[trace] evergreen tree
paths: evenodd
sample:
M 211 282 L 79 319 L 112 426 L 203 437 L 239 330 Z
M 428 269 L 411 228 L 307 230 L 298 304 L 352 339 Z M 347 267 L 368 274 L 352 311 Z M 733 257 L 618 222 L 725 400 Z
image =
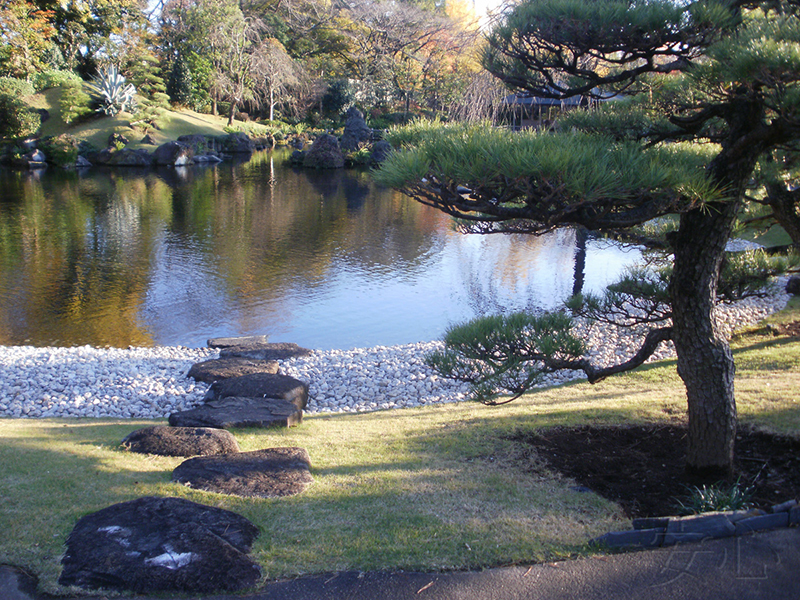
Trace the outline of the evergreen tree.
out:
M 677 368 L 687 390 L 689 430 L 687 464 L 695 472 L 717 474 L 731 470 L 737 418 L 734 394 L 734 360 L 727 340 L 718 328 L 714 316 L 720 270 L 728 240 L 759 160 L 777 151 L 795 156 L 800 135 L 800 8 L 789 0 L 777 0 L 764 4 L 742 0 L 650 1 L 606 0 L 527 0 L 513 8 L 492 31 L 483 64 L 509 86 L 549 99 L 626 97 L 622 101 L 604 102 L 600 109 L 575 116 L 557 133 L 515 135 L 457 131 L 408 137 L 409 148 L 392 156 L 382 169 L 381 180 L 472 225 L 470 230 L 540 232 L 571 225 L 606 231 L 635 226 L 664 215 L 680 214 L 678 228 L 667 238 L 674 258 L 668 285 L 672 322 L 652 330 L 640 354 L 623 368 L 640 365 L 661 341 L 673 340 L 678 355 Z M 541 356 L 555 365 L 559 357 L 551 348 Z

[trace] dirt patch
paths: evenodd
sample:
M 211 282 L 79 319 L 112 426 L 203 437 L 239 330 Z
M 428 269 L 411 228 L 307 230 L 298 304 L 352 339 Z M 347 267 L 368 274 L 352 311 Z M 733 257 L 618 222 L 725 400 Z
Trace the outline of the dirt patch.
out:
M 686 501 L 687 487 L 702 483 L 691 478 L 685 473 L 686 428 L 681 426 L 603 427 L 582 426 L 575 428 L 553 428 L 536 435 L 526 434 L 515 436 L 517 440 L 531 445 L 550 468 L 572 479 L 602 496 L 620 504 L 628 517 L 677 515 L 678 499 Z M 759 507 L 766 507 L 793 498 L 800 498 L 800 440 L 778 436 L 742 428 L 737 436 L 735 447 L 736 458 L 732 482 L 740 477 L 740 482 L 754 488 L 752 503 Z
M 800 337 L 800 321 L 794 321 L 789 323 L 777 324 L 771 326 L 774 332 L 779 335 L 785 335 L 793 337 Z

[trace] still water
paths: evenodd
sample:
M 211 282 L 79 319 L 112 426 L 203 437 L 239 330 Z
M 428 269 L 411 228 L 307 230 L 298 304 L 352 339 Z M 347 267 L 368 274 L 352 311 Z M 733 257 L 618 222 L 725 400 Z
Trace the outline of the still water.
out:
M 319 350 L 409 343 L 440 338 L 449 324 L 500 311 L 555 308 L 577 288 L 598 292 L 640 256 L 637 250 L 620 248 L 602 240 L 576 240 L 575 232 L 567 229 L 545 236 L 466 236 L 453 230 L 449 218 L 396 192 L 375 187 L 366 171 L 300 171 L 287 165 L 285 151 L 258 153 L 245 163 L 159 170 L 92 169 L 79 173 L 50 169 L 40 172 L 0 170 L 0 345 L 157 345 L 203 346 L 209 337 L 264 334 L 274 341 L 290 341 Z

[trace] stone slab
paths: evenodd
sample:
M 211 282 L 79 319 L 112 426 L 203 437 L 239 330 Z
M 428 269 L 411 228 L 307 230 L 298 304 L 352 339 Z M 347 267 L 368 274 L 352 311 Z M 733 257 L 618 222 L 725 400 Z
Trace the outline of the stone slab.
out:
M 304 448 L 289 447 L 287 448 L 275 448 L 223 456 L 193 458 L 185 461 L 173 471 L 172 480 L 196 489 L 237 496 L 274 498 L 299 494 L 313 481 L 310 471 L 310 457 Z
M 136 430 L 130 434 L 120 444 L 132 452 L 168 456 L 190 456 L 222 454 L 239 452 L 239 446 L 232 434 L 219 428 L 212 428 L 206 425 L 186 427 L 169 427 L 161 425 Z
M 220 350 L 220 358 L 231 358 L 235 357 L 265 360 L 285 360 L 290 358 L 307 356 L 313 353 L 311 350 L 301 347 L 294 343 L 266 343 L 264 344 L 249 344 L 227 347 Z
M 233 396 L 255 398 L 277 398 L 292 402 L 300 410 L 306 408 L 308 401 L 308 385 L 301 381 L 286 375 L 262 373 L 255 373 L 234 378 L 218 381 L 211 385 L 205 397 L 206 402 Z
M 277 374 L 279 370 L 278 362 L 243 358 L 238 358 L 213 359 L 194 364 L 187 373 L 187 377 L 210 384 L 218 381 L 255 373 Z
M 669 545 L 733 536 L 736 530 L 734 524 L 723 514 L 717 513 L 703 514 L 680 518 L 671 518 L 667 527 L 663 545 Z
M 260 569 L 247 555 L 259 530 L 245 518 L 229 511 L 176 498 L 143 497 L 133 501 L 116 504 L 81 518 L 68 536 L 59 585 L 97 589 L 131 590 L 138 593 L 165 592 L 203 593 L 240 591 L 254 587 L 260 578 Z
M 204 427 L 224 429 L 239 428 L 247 428 L 290 427 L 298 425 L 302 422 L 302 411 L 294 404 L 283 399 L 267 398 L 253 398 L 231 396 L 216 400 L 209 401 L 198 407 L 185 411 L 174 413 L 169 416 L 169 424 L 173 427 Z
M 779 513 L 756 516 L 740 520 L 735 523 L 735 535 L 741 535 L 755 531 L 768 530 L 786 527 L 789 527 L 789 512 L 777 512 Z
M 255 336 L 225 337 L 207 339 L 207 346 L 213 348 L 225 348 L 233 346 L 242 346 L 262 344 L 268 344 L 268 337 L 263 335 L 259 335 Z
M 666 530 L 669 523 L 669 517 L 646 517 L 642 518 L 633 519 L 632 525 L 635 530 L 659 529 L 662 531 Z

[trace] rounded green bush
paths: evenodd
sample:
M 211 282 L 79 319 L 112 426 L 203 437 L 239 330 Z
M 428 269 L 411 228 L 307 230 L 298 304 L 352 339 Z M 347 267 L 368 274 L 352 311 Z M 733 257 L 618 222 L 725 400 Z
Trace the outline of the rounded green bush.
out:
M 5 93 L 0 93 L 0 138 L 14 139 L 31 136 L 35 134 L 41 124 L 41 115 L 37 112 L 29 108 L 23 101 L 12 95 Z

